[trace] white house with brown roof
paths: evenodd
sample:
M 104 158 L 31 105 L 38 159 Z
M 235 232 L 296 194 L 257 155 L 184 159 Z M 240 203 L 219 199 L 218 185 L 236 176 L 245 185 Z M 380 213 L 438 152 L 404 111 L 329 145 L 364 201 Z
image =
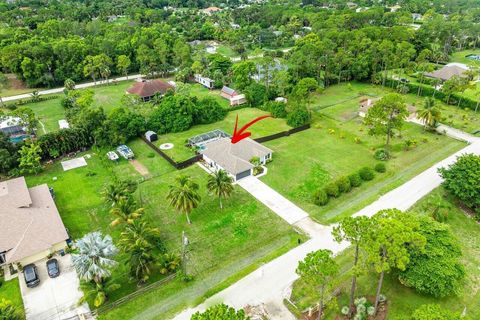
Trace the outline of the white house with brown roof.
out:
M 41 260 L 53 253 L 60 251 L 66 247 L 66 241 L 69 237 L 48 187 L 45 183 L 28 189 L 24 176 L 1 182 L 0 183 L 0 266 L 9 266 L 15 270 L 18 264 L 25 265 Z
M 465 77 L 469 67 L 463 64 L 456 63 L 452 63 L 444 66 L 440 69 L 436 70 L 432 72 L 425 73 L 424 75 L 428 77 L 437 79 L 443 82 L 443 81 L 447 81 L 451 79 L 451 78 L 455 76 L 460 77 Z
M 261 164 L 265 164 L 272 156 L 273 151 L 259 143 L 249 138 L 244 139 L 234 144 L 233 144 L 229 138 L 221 138 L 205 144 L 205 148 L 199 152 L 201 152 L 208 168 L 213 171 L 224 170 L 236 181 L 249 176 L 253 174 L 254 165 L 249 161 L 258 156 Z

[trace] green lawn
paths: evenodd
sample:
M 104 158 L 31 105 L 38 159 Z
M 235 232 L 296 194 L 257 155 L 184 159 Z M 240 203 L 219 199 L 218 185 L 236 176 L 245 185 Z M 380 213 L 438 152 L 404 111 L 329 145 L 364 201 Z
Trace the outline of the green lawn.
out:
M 19 282 L 18 278 L 16 278 L 9 281 L 5 282 L 4 281 L 0 287 L 0 301 L 3 299 L 13 302 L 11 303 L 16 306 L 21 313 L 22 314 L 24 314 L 24 311 L 23 302 L 20 290 Z
M 216 52 L 230 58 L 233 57 L 239 56 L 239 54 L 230 47 L 226 45 L 222 44 L 218 46 Z
M 32 109 L 41 123 L 44 125 L 45 132 L 41 124 L 38 127 L 38 133 L 41 135 L 47 132 L 55 131 L 59 129 L 58 120 L 65 119 L 65 111 L 61 104 L 61 100 L 64 94 L 60 93 L 54 95 L 59 97 L 58 98 L 41 102 L 26 104 L 21 107 L 27 107 Z M 125 81 L 114 84 L 88 88 L 95 92 L 93 106 L 103 107 L 106 113 L 107 113 L 115 107 L 121 106 L 121 99 L 127 89 L 132 85 L 133 81 Z
M 386 296 L 389 302 L 388 319 L 404 319 L 422 304 L 436 303 L 447 309 L 460 313 L 465 309 L 470 319 L 480 319 L 480 306 L 478 302 L 480 298 L 480 280 L 478 269 L 480 262 L 480 225 L 470 218 L 445 195 L 442 188 L 438 188 L 417 203 L 411 210 L 423 214 L 431 214 L 431 201 L 435 202 L 440 201 L 451 207 L 447 223 L 460 242 L 463 253 L 462 263 L 464 264 L 467 275 L 463 289 L 459 296 L 454 296 L 447 298 L 439 299 L 417 293 L 412 289 L 402 286 L 393 274 L 386 276 L 382 291 Z M 339 312 L 342 306 L 347 305 L 348 299 L 349 277 L 345 273 L 352 264 L 352 250 L 348 249 L 336 258 L 341 267 L 342 272 L 341 281 L 342 292 L 338 300 L 338 305 L 327 315 L 326 319 L 334 319 Z M 316 303 L 316 293 L 309 290 L 301 281 L 297 281 L 294 286 L 292 301 L 302 310 Z M 370 273 L 359 278 L 357 296 L 374 296 L 377 282 L 377 274 Z
M 225 203 L 224 209 L 220 210 L 218 200 L 207 192 L 206 187 L 207 175 L 202 169 L 195 165 L 181 171 L 176 170 L 139 139 L 128 143 L 136 155 L 136 159 L 149 170 L 149 174 L 143 178 L 127 160 L 120 160 L 118 164 L 113 163 L 106 159 L 106 149 L 87 151 L 91 158 L 87 159 L 88 166 L 63 172 L 59 162 L 50 165 L 39 175 L 26 177 L 29 186 L 45 183 L 54 188 L 56 196 L 56 202 L 65 225 L 74 239 L 92 231 L 99 230 L 106 234 L 111 234 L 115 243 L 118 239 L 121 227 L 113 228 L 109 226 L 112 218 L 101 194 L 104 186 L 115 177 L 130 177 L 139 182 L 135 197 L 146 209 L 145 219 L 149 220 L 153 225 L 159 227 L 166 246 L 171 252 L 179 252 L 181 233 L 185 231 L 190 240 L 188 270 L 196 278 L 189 284 L 176 280 L 155 290 L 151 293 L 111 312 L 103 317 L 110 319 L 118 319 L 120 313 L 125 319 L 153 305 L 161 304 L 164 309 L 160 314 L 176 311 L 210 293 L 228 279 L 234 278 L 246 268 L 284 252 L 296 245 L 298 236 L 289 225 L 239 187 L 235 187 L 234 193 Z M 185 216 L 177 213 L 169 206 L 166 197 L 168 186 L 174 183 L 174 178 L 182 174 L 190 175 L 201 185 L 202 204 L 191 213 L 192 225 L 186 223 Z M 115 282 L 121 284 L 121 288 L 110 294 L 110 302 L 138 289 L 136 283 L 129 278 L 125 255 L 121 254 L 116 258 L 121 262 L 114 271 L 112 277 Z M 162 275 L 154 274 L 149 282 L 161 279 Z M 160 296 L 170 302 L 161 301 Z
M 383 146 L 385 137 L 373 137 L 367 134 L 368 130 L 357 115 L 358 99 L 346 99 L 359 93 L 378 92 L 378 87 L 366 87 L 362 84 L 352 88 L 346 85 L 332 87 L 316 97 L 317 101 L 313 104 L 314 117 L 311 129 L 290 136 L 264 143 L 274 151 L 273 162 L 268 165 L 269 170 L 267 175 L 261 178 L 265 182 L 305 210 L 321 222 L 328 223 L 336 221 L 340 218 L 351 214 L 373 201 L 383 194 L 413 177 L 437 162 L 443 159 L 465 146 L 465 144 L 441 135 L 424 132 L 423 127 L 406 122 L 401 138 L 395 138 L 392 143 L 393 159 L 387 162 L 387 173 L 377 173 L 375 179 L 350 192 L 330 201 L 326 206 L 320 207 L 313 204 L 311 197 L 315 190 L 340 177 L 353 173 L 364 166 L 373 167 L 377 162 L 373 156 L 375 150 Z M 404 142 L 409 139 L 417 141 L 417 147 L 408 151 L 404 151 Z M 360 143 L 355 142 L 356 137 L 360 139 Z M 337 100 L 339 104 L 331 106 Z
M 467 58 L 468 55 L 480 55 L 480 49 L 471 49 L 467 50 L 459 51 L 452 53 L 450 61 L 453 62 L 463 63 L 478 68 L 480 65 L 480 61 Z
M 238 128 L 240 128 L 249 121 L 257 117 L 268 114 L 267 112 L 254 108 L 245 108 L 229 112 L 224 120 L 211 124 L 195 126 L 188 130 L 183 132 L 160 135 L 158 141 L 154 142 L 158 146 L 164 143 L 173 143 L 175 148 L 163 151 L 178 162 L 182 161 L 194 156 L 195 152 L 185 146 L 189 138 L 199 134 L 205 133 L 216 129 L 220 129 L 230 134 L 232 134 L 237 114 L 239 121 Z M 256 138 L 291 129 L 283 119 L 267 118 L 249 128 L 248 131 L 252 133 L 252 138 Z
M 221 106 L 227 109 L 230 107 L 229 102 L 228 100 L 220 96 L 220 91 L 219 89 L 211 90 L 208 89 L 201 85 L 201 84 L 196 83 L 194 84 L 187 84 L 190 94 L 199 98 L 211 97 L 215 99 Z

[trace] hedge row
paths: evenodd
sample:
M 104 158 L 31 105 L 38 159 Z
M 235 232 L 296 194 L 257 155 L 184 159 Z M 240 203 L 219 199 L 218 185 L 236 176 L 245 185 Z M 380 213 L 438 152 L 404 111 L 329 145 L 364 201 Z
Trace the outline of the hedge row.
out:
M 348 176 L 341 177 L 335 181 L 331 182 L 324 187 L 319 189 L 314 192 L 313 197 L 313 201 L 316 205 L 323 206 L 327 204 L 331 198 L 337 198 L 343 193 L 347 193 L 351 191 L 353 187 L 358 187 L 365 181 L 369 181 L 374 179 L 375 175 L 374 170 L 369 167 L 363 167 L 358 171 Z M 375 166 L 375 171 L 380 172 L 385 172 L 386 170 L 384 163 L 380 163 Z
M 411 83 L 404 83 L 394 79 L 386 79 L 385 85 L 389 87 L 396 88 L 400 85 L 407 86 L 409 90 L 408 92 L 413 94 L 417 94 L 420 87 L 420 95 L 423 96 L 434 97 L 446 103 L 447 103 L 447 99 L 449 98 L 448 103 L 451 105 L 456 105 L 462 108 L 468 108 L 473 110 L 477 107 L 478 101 L 472 99 L 461 95 L 456 93 L 451 94 L 450 98 L 443 92 L 435 89 L 431 86 L 423 84 Z M 457 104 L 460 102 L 460 105 Z
M 15 110 L 17 106 L 19 106 L 32 103 L 36 103 L 55 99 L 59 98 L 59 96 L 57 95 L 50 95 L 48 96 L 40 96 L 36 98 L 22 99 L 17 100 L 7 103 L 6 104 L 6 108 L 10 109 L 11 110 Z

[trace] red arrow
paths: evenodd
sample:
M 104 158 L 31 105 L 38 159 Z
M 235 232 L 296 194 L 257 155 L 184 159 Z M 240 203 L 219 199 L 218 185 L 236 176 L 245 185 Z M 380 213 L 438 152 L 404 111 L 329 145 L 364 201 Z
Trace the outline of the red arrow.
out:
M 271 117 L 271 115 L 267 115 L 259 117 L 251 121 L 246 124 L 237 132 L 238 120 L 238 115 L 237 113 L 236 121 L 232 138 L 231 139 L 232 144 L 234 144 L 252 135 L 251 134 L 250 132 L 244 132 L 247 128 L 251 126 L 257 122 L 263 120 L 263 119 Z

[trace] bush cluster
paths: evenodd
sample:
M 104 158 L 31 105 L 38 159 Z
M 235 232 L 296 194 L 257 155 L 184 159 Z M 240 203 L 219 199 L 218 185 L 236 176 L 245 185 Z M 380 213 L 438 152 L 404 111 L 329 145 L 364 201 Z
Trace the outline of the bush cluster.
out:
M 384 161 L 388 160 L 390 157 L 390 152 L 389 154 L 388 150 L 381 148 L 382 149 L 377 149 L 374 154 L 374 158 L 377 160 Z
M 313 195 L 313 202 L 317 205 L 321 206 L 325 205 L 329 202 L 330 198 L 338 198 L 342 193 L 346 193 L 351 192 L 352 188 L 359 187 L 363 181 L 369 181 L 373 179 L 375 175 L 374 170 L 369 167 L 363 167 L 357 172 L 351 174 L 347 176 L 341 177 L 334 181 L 329 183 L 324 187 L 316 190 Z M 386 172 L 386 167 L 384 163 L 378 163 L 375 167 L 375 171 L 380 172 Z

